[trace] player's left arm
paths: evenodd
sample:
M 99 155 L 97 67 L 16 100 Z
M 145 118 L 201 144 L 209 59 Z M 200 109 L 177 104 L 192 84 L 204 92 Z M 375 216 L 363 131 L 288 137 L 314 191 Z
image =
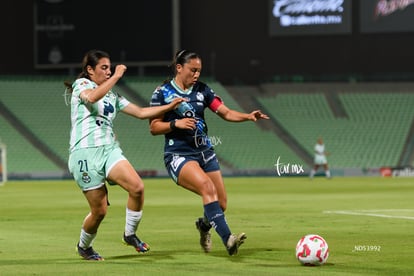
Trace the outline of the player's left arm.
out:
M 245 113 L 234 110 L 229 108 L 223 104 L 222 104 L 217 108 L 216 112 L 220 117 L 227 121 L 234 122 L 255 121 L 259 120 L 260 119 L 269 119 L 268 115 L 264 114 L 259 110 L 252 111 L 251 113 Z

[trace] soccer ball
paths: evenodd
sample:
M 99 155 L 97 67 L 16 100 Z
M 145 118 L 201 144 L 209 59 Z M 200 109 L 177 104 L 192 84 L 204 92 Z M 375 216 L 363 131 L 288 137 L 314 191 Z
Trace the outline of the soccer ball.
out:
M 320 236 L 316 234 L 309 234 L 302 237 L 298 242 L 296 246 L 296 257 L 301 264 L 311 266 L 315 266 L 324 264 L 327 260 L 329 255 L 329 250 L 327 242 Z

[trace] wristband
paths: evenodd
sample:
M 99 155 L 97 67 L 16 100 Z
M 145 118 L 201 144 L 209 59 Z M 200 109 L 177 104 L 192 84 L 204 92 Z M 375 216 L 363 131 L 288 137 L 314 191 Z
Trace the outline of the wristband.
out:
M 176 124 L 176 120 L 172 120 L 171 122 L 170 120 L 170 129 L 173 131 L 177 129 L 178 129 L 175 124 Z

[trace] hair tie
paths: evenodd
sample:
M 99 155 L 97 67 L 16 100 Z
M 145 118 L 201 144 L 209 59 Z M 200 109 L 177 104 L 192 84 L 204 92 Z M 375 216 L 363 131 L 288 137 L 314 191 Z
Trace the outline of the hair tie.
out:
M 186 52 L 185 48 L 184 50 L 182 50 L 179 52 L 178 53 L 176 57 L 177 60 L 184 52 Z

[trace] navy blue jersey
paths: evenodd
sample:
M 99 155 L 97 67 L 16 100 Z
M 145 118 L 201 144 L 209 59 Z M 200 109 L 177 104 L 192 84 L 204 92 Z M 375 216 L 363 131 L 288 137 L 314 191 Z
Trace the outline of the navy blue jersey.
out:
M 196 118 L 197 122 L 195 130 L 189 130 L 177 129 L 165 134 L 165 144 L 164 149 L 165 153 L 172 153 L 189 154 L 203 151 L 212 147 L 208 134 L 208 130 L 204 115 L 205 108 L 210 106 L 213 101 L 217 97 L 212 89 L 202 82 L 198 82 L 187 92 L 182 91 L 172 80 L 158 87 L 153 93 L 150 105 L 155 106 L 164 105 L 170 103 L 174 98 L 179 97 L 185 98 L 187 101 L 180 104 L 178 108 L 172 111 L 165 113 L 163 121 L 167 122 L 188 117 Z

